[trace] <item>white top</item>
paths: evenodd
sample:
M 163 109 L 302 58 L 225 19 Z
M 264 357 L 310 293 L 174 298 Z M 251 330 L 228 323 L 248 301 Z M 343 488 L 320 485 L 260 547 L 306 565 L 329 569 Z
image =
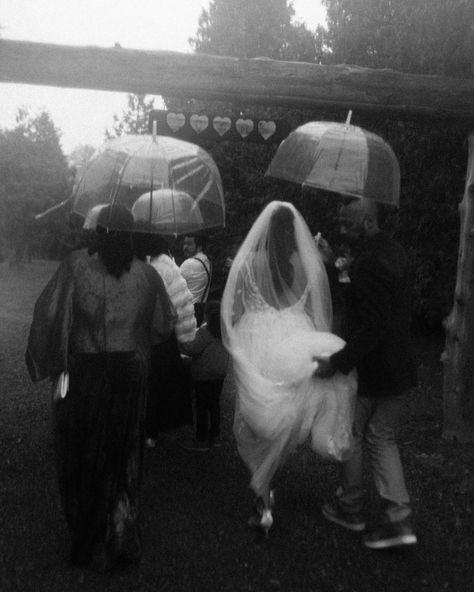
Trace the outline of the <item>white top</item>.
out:
M 207 256 L 200 250 L 196 255 L 185 260 L 180 267 L 182 275 L 186 281 L 192 296 L 193 304 L 206 301 L 208 296 L 210 283 L 209 279 L 211 272 L 211 263 Z

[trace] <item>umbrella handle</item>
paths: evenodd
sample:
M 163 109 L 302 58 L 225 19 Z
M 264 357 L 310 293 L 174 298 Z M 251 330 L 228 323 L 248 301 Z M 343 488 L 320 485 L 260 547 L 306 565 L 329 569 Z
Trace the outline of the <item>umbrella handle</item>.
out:
M 352 115 L 352 110 L 349 110 L 348 113 L 346 120 L 345 125 L 350 125 L 350 123 Z
M 35 215 L 34 218 L 35 220 L 39 220 L 53 212 L 63 207 L 69 203 L 72 199 L 72 196 L 61 202 L 47 209 L 42 212 Z

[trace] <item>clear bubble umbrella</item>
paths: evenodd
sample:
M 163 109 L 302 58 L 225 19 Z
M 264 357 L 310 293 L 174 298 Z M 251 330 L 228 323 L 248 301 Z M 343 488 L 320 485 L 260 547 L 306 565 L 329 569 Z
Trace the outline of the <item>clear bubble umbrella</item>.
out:
M 137 199 L 132 208 L 132 212 L 137 226 L 145 229 L 151 227 L 160 234 L 177 236 L 181 234 L 197 232 L 204 227 L 204 222 L 200 207 L 194 198 L 187 193 L 166 188 L 145 193 Z
M 349 196 L 373 199 L 383 203 L 399 206 L 400 172 L 398 161 L 391 147 L 381 137 L 362 128 L 350 124 L 351 111 L 345 123 L 322 121 L 309 122 L 295 129 L 280 145 L 266 172 L 267 176 L 294 182 L 306 187 L 318 188 Z
M 125 207 L 134 213 L 137 222 L 131 230 L 179 235 L 188 232 L 225 226 L 225 207 L 221 177 L 216 164 L 208 153 L 197 145 L 171 137 L 147 135 L 127 135 L 106 142 L 92 157 L 74 191 L 72 211 L 87 220 L 100 206 L 108 205 Z M 114 230 L 111 224 L 108 229 Z

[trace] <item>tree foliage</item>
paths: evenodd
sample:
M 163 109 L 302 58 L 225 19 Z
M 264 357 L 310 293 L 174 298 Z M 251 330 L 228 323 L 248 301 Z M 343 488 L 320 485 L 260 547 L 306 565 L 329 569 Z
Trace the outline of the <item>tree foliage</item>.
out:
M 79 180 L 85 168 L 91 157 L 95 153 L 95 148 L 91 145 L 86 144 L 82 144 L 75 147 L 69 156 L 69 161 L 70 165 L 74 170 L 74 178 L 75 182 Z
M 291 2 L 284 0 L 213 0 L 201 14 L 196 35 L 190 42 L 196 53 L 201 53 L 246 58 L 263 58 L 318 63 L 322 57 L 322 37 L 311 32 L 305 25 L 294 20 L 294 12 Z M 228 226 L 225 230 L 213 232 L 209 247 L 214 263 L 214 287 L 217 293 L 222 289 L 225 278 L 224 262 L 227 256 L 234 256 L 236 247 L 248 231 L 263 206 L 272 199 L 283 199 L 280 188 L 263 176 L 276 147 L 249 143 L 241 144 L 228 142 L 208 143 L 202 146 L 212 154 L 222 175 L 225 193 Z M 271 119 L 284 117 L 294 122 L 301 120 L 299 112 L 290 113 L 286 110 L 245 104 L 166 99 L 167 108 L 258 119 Z M 286 187 L 286 197 L 300 193 L 297 187 Z
M 196 53 L 203 53 L 247 58 L 264 57 L 281 60 L 317 62 L 321 56 L 321 45 L 316 37 L 302 23 L 293 23 L 294 11 L 292 5 L 285 0 L 255 0 L 251 2 L 247 0 L 215 0 L 209 4 L 209 10 L 203 9 L 199 19 L 198 31 L 195 38 L 189 40 Z
M 467 137 L 469 130 L 465 126 L 439 122 L 431 123 L 420 121 L 396 121 L 377 116 L 362 116 L 355 114 L 353 121 L 380 135 L 390 142 L 399 159 L 401 168 L 401 205 L 396 232 L 409 250 L 414 272 L 414 317 L 418 327 L 441 328 L 441 322 L 451 307 L 455 281 L 459 225 L 457 209 L 462 196 L 467 158 Z M 417 74 L 435 74 L 447 76 L 470 77 L 474 76 L 474 12 L 471 0 L 322 0 L 327 9 L 327 30 L 324 34 L 324 42 L 328 49 L 324 59 L 328 63 L 345 63 L 374 68 L 387 68 Z
M 31 116 L 26 108 L 19 108 L 16 120 L 16 125 L 13 129 L 0 131 L 0 217 L 6 249 L 13 249 L 17 258 L 26 244 L 35 251 L 37 255 L 57 255 L 58 243 L 57 237 L 63 232 L 64 217 L 60 214 L 40 223 L 34 222 L 34 215 L 43 211 L 67 198 L 70 194 L 72 187 L 72 172 L 62 151 L 60 144 L 60 134 L 47 112 L 43 112 L 36 116 Z
M 139 134 L 148 132 L 148 117 L 149 113 L 154 107 L 154 99 L 147 99 L 147 95 L 128 94 L 127 101 L 127 108 L 123 111 L 121 115 L 114 114 L 113 119 L 114 123 L 112 129 L 106 131 L 106 139 L 110 139 L 116 137 L 126 134 Z
M 374 68 L 390 68 L 398 71 L 422 74 L 437 74 L 446 76 L 469 77 L 474 76 L 474 11 L 472 0 L 321 0 L 327 11 L 328 28 L 323 38 L 329 50 L 326 54 L 326 59 L 333 64 L 347 63 Z

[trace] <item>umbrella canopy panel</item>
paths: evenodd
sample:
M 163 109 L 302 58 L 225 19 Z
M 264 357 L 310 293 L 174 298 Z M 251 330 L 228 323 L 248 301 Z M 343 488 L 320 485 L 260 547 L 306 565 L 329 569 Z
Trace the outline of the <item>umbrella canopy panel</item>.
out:
M 185 192 L 164 188 L 145 193 L 137 199 L 132 208 L 132 213 L 138 228 L 146 229 L 151 226 L 156 232 L 166 235 L 177 235 L 185 233 L 191 233 L 201 230 L 205 225 L 203 215 L 197 202 Z
M 303 186 L 318 188 L 360 198 L 364 197 L 394 205 L 399 204 L 400 172 L 398 161 L 391 147 L 380 137 L 359 127 L 347 124 L 320 121 L 304 124 L 292 132 L 280 145 L 265 175 L 301 184 Z
M 100 205 L 123 206 L 131 211 L 139 198 L 143 200 L 148 193 L 150 203 L 148 220 L 140 219 L 141 227 L 133 230 L 163 231 L 163 224 L 159 230 L 153 226 L 157 221 L 155 213 L 157 206 L 152 207 L 152 203 L 156 202 L 156 190 L 167 189 L 166 200 L 176 193 L 176 201 L 182 200 L 183 192 L 192 202 L 194 211 L 199 211 L 199 216 L 194 215 L 194 223 L 198 218 L 201 222 L 198 229 L 225 226 L 225 208 L 221 178 L 217 167 L 209 154 L 198 146 L 189 142 L 163 136 L 129 135 L 106 142 L 93 156 L 75 190 L 73 198 L 73 211 L 86 219 L 92 209 Z M 181 215 L 179 224 L 174 224 L 172 234 L 178 234 L 187 230 L 182 226 L 185 222 Z

